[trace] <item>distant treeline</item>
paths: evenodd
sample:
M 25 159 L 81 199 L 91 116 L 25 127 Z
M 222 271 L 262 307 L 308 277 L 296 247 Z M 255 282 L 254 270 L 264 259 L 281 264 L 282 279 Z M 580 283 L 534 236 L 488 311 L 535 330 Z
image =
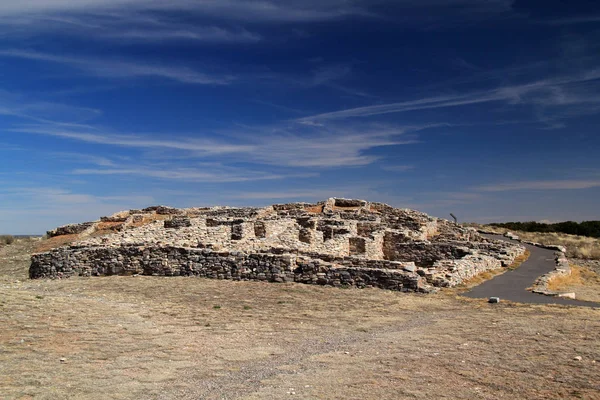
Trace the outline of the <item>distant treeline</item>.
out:
M 550 224 L 536 222 L 530 221 L 532 222 L 517 222 L 497 223 L 493 223 L 489 225 L 510 229 L 529 232 L 552 232 L 600 238 L 600 221 L 584 221 L 580 223 L 569 221 Z

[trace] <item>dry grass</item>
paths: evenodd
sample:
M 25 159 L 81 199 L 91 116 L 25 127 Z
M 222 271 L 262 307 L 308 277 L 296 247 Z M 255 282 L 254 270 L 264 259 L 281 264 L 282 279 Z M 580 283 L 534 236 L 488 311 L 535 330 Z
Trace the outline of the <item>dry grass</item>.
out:
M 518 235 L 521 239 L 529 241 L 536 242 L 547 245 L 561 245 L 567 247 L 567 257 L 571 258 L 592 259 L 600 260 L 600 239 L 588 237 L 558 233 L 544 233 L 515 231 L 511 231 Z M 490 226 L 486 226 L 483 228 L 502 234 L 506 233 L 509 229 Z
M 535 399 L 596 398 L 600 387 L 600 321 L 597 310 L 551 306 L 521 306 L 505 303 L 490 305 L 482 301 L 459 301 L 443 295 L 421 296 L 374 289 L 340 289 L 306 285 L 224 281 L 195 278 L 115 277 L 0 282 L 0 392 L 3 398 L 156 399 L 279 399 L 289 397 L 304 399 L 423 399 L 440 398 L 463 399 Z M 1 260 L 0 276 L 9 276 L 28 266 L 25 261 Z
M 43 252 L 48 251 L 52 249 L 66 245 L 79 240 L 80 236 L 77 234 L 72 234 L 68 235 L 56 236 L 48 239 L 42 240 L 37 243 L 34 252 Z
M 306 206 L 305 211 L 311 213 L 315 213 L 320 214 L 323 212 L 324 206 L 325 205 L 315 205 L 317 206 L 307 207 Z
M 99 222 L 96 226 L 96 230 L 99 231 L 108 231 L 113 232 L 117 231 L 122 227 L 124 223 L 122 222 Z
M 5 245 L 9 245 L 13 243 L 14 243 L 15 239 L 12 235 L 0 235 L 0 246 Z
M 560 275 L 553 278 L 548 282 L 548 288 L 553 291 L 560 292 L 572 292 L 576 293 L 577 298 L 581 300 L 600 302 L 600 275 L 588 268 L 571 264 L 571 275 Z

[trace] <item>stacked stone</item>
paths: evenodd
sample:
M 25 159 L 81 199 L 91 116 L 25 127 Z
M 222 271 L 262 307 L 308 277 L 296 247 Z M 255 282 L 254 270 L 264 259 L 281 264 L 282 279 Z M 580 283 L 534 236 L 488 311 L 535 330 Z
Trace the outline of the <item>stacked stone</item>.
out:
M 32 256 L 31 277 L 54 277 L 139 274 L 150 275 L 192 275 L 223 279 L 248 279 L 281 282 L 289 281 L 333 285 L 368 286 L 407 291 L 432 291 L 436 287 L 453 286 L 478 273 L 512 263 L 515 257 L 523 253 L 525 248 L 515 244 L 487 241 L 473 230 L 412 210 L 396 209 L 387 205 L 359 200 L 334 198 L 315 204 L 299 203 L 283 204 L 262 208 L 236 208 L 218 207 L 181 210 L 163 206 L 118 213 L 101 221 L 107 222 L 127 220 L 121 232 L 80 241 L 71 246 Z M 148 214 L 162 216 L 158 220 L 138 226 Z M 75 229 L 63 227 L 63 232 Z

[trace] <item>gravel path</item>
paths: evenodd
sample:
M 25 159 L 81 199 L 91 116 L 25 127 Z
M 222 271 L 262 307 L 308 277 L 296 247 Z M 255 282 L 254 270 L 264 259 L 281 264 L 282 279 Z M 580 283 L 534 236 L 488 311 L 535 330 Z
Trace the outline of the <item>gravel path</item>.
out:
M 555 269 L 555 260 L 554 251 L 524 244 L 531 254 L 528 260 L 519 267 L 514 270 L 508 271 L 491 279 L 463 294 L 463 296 L 474 298 L 480 298 L 499 297 L 500 299 L 523 303 L 542 304 L 553 304 L 568 305 L 590 307 L 600 307 L 600 304 L 596 303 L 574 300 L 537 294 L 528 291 L 527 288 L 532 286 L 537 278 Z M 512 240 L 499 235 L 483 235 L 489 238 L 508 241 Z

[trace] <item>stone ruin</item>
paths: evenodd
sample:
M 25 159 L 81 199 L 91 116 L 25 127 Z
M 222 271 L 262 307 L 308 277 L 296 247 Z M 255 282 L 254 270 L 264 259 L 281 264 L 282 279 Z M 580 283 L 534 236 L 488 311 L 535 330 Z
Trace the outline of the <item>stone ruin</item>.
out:
M 222 207 L 181 209 L 159 206 L 121 212 L 94 222 L 64 226 L 48 232 L 49 237 L 72 235 L 77 237 L 77 241 L 50 251 L 32 255 L 30 278 L 61 278 L 74 276 L 125 275 L 192 276 L 221 279 L 291 282 L 339 286 L 374 287 L 395 290 L 429 293 L 443 287 L 452 287 L 484 271 L 509 265 L 526 250 L 522 246 L 484 238 L 472 229 L 413 210 L 394 208 L 385 204 L 351 199 L 332 198 L 315 204 L 302 203 L 280 204 L 262 208 L 238 208 Z

